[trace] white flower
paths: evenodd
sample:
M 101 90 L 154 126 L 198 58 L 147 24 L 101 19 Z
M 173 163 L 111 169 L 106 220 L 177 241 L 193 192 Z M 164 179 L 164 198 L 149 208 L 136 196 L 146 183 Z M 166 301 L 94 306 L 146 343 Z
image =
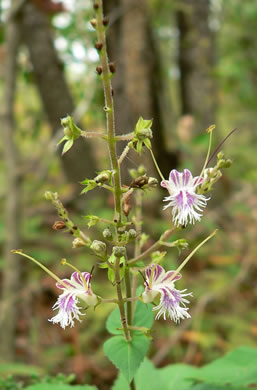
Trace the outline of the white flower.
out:
M 172 207 L 172 215 L 174 224 L 178 226 L 182 225 L 186 226 L 188 222 L 193 224 L 197 221 L 200 221 L 202 214 L 202 209 L 206 207 L 208 198 L 207 199 L 204 195 L 196 194 L 197 186 L 203 182 L 203 179 L 198 177 L 193 178 L 192 174 L 188 169 L 184 169 L 183 173 L 178 172 L 177 170 L 173 170 L 170 172 L 169 179 L 161 182 L 161 186 L 167 189 L 170 195 L 163 200 L 169 202 L 165 207 L 164 205 L 164 210 L 168 208 L 168 207 Z
M 83 315 L 80 311 L 81 307 L 78 307 L 78 298 L 83 300 L 89 305 L 95 306 L 97 303 L 97 299 L 96 295 L 92 292 L 91 287 L 90 278 L 91 280 L 91 274 L 87 272 L 82 272 L 81 274 L 78 272 L 74 272 L 71 277 L 71 279 L 63 279 L 61 284 L 60 282 L 55 283 L 58 288 L 63 290 L 63 293 L 59 296 L 57 302 L 53 305 L 53 310 L 59 310 L 56 316 L 48 320 L 54 323 L 59 323 L 64 330 L 66 326 L 74 327 L 74 318 L 81 322 L 79 316 Z
M 146 273 L 145 290 L 142 295 L 142 300 L 146 303 L 152 302 L 159 293 L 160 295 L 160 301 L 159 305 L 154 307 L 153 310 L 158 312 L 155 318 L 158 319 L 163 315 L 163 316 L 166 321 L 166 314 L 172 320 L 177 323 L 182 319 L 189 318 L 191 317 L 186 306 L 190 302 L 184 297 L 188 296 L 192 296 L 192 293 L 185 293 L 186 290 L 179 290 L 175 289 L 174 284 L 175 281 L 181 278 L 181 274 L 178 274 L 172 279 L 175 271 L 171 271 L 165 272 L 162 266 L 153 264 L 146 269 Z

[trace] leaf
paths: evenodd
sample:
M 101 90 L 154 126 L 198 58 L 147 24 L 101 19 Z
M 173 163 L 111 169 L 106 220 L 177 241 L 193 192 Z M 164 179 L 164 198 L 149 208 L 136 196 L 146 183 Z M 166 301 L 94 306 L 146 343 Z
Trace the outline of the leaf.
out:
M 152 306 L 149 304 L 145 304 L 141 301 L 137 301 L 136 303 L 134 315 L 133 324 L 134 326 L 141 327 L 151 328 L 153 323 L 154 317 L 153 311 L 152 310 Z
M 169 390 L 173 390 L 177 389 L 182 390 L 190 390 L 190 384 L 191 386 L 193 381 L 191 377 L 198 372 L 198 368 L 189 365 L 183 364 L 176 364 L 165 367 L 159 370 L 160 372 L 161 378 L 164 383 L 166 383 L 166 389 Z
M 96 386 L 84 385 L 77 385 L 59 384 L 40 383 L 38 384 L 31 385 L 25 388 L 25 390 L 74 390 L 98 390 Z
M 123 336 L 115 336 L 106 341 L 104 345 L 104 351 L 106 355 L 122 373 L 129 383 L 131 382 L 135 375 L 148 350 L 150 342 L 144 335 L 139 334 L 135 334 L 130 342 L 126 341 Z
M 149 359 L 145 358 L 143 362 L 137 372 L 135 378 L 136 389 L 139 390 L 157 390 L 155 389 L 162 390 L 167 390 L 166 383 L 162 381 L 160 374 L 160 370 L 155 368 L 153 364 Z M 118 377 L 113 386 L 112 390 L 130 390 L 128 383 L 123 375 L 120 373 Z
M 167 390 L 167 386 L 165 381 L 163 381 L 161 377 L 160 370 L 155 368 L 153 364 L 149 359 L 145 358 L 138 371 L 137 372 L 135 379 L 136 387 L 137 390 L 146 390 L 144 389 L 151 390 Z M 180 387 L 176 389 L 180 390 Z
M 142 327 L 151 328 L 153 323 L 154 315 L 152 310 L 152 306 L 149 304 L 145 304 L 141 301 L 137 301 L 135 307 L 134 317 L 133 321 L 133 325 L 138 327 Z M 118 308 L 116 308 L 116 309 L 112 311 L 107 320 L 106 324 L 106 328 L 110 334 L 118 335 L 123 334 L 123 330 L 119 330 L 116 328 L 121 328 L 120 313 Z
M 220 384 L 229 384 L 238 386 L 245 385 L 257 385 L 257 349 L 246 347 L 240 347 L 230 352 L 223 357 L 201 368 L 196 375 L 193 376 L 194 379 L 202 381 L 207 383 Z
M 73 139 L 68 139 L 63 148 L 62 155 L 66 153 L 73 145 Z

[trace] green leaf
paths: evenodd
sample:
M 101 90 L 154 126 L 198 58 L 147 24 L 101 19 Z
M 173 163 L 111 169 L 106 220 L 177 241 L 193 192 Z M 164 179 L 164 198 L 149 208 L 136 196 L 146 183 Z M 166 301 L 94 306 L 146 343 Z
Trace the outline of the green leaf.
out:
M 118 307 L 112 311 L 108 318 L 106 322 L 106 328 L 110 334 L 116 335 L 120 335 L 124 333 L 123 332 L 122 330 L 118 330 L 117 328 L 121 328 L 121 325 L 119 308 Z
M 184 364 L 174 364 L 161 369 L 159 369 L 160 374 L 163 382 L 166 383 L 166 389 L 169 390 L 173 390 L 177 389 L 182 390 L 189 390 L 190 386 L 193 382 L 192 378 L 191 377 L 198 372 L 198 368 Z
M 160 370 L 156 369 L 151 361 L 145 358 L 138 370 L 136 374 L 135 379 L 136 389 L 139 390 L 167 390 L 166 383 L 162 381 L 160 374 Z M 112 390 L 129 390 L 129 386 L 124 376 L 120 373 L 116 381 Z
M 142 150 L 143 142 L 141 141 L 137 141 L 136 150 L 138 154 L 141 154 Z
M 129 384 L 134 377 L 148 350 L 150 342 L 144 335 L 139 334 L 135 334 L 130 342 L 126 341 L 123 336 L 115 336 L 106 341 L 104 345 L 104 351 L 106 355 L 121 372 L 127 380 Z
M 109 266 L 108 271 L 108 280 L 112 283 L 114 283 L 115 279 L 115 271 L 111 268 Z M 121 324 L 120 325 L 121 327 Z
M 52 384 L 44 383 L 41 383 L 37 384 L 31 385 L 25 388 L 25 390 L 74 390 L 97 390 L 97 388 L 96 386 L 84 385 L 77 385 L 59 384 Z
M 138 327 L 142 327 L 151 328 L 153 323 L 154 315 L 152 310 L 152 306 L 149 304 L 145 304 L 141 301 L 137 301 L 135 307 L 135 309 L 133 321 L 133 325 Z M 120 313 L 118 308 L 116 308 L 116 309 L 112 311 L 107 320 L 106 324 L 106 328 L 110 334 L 118 335 L 123 334 L 123 330 L 119 330 L 116 328 L 121 328 Z
M 162 390 L 167 390 L 166 382 L 161 378 L 160 370 L 155 368 L 155 367 L 151 361 L 146 358 L 145 358 L 139 369 L 136 374 L 135 381 L 137 390 L 157 390 L 155 389 Z M 176 389 L 180 390 L 180 387 Z
M 63 148 L 62 155 L 64 154 L 69 150 L 70 150 L 73 145 L 74 140 L 72 139 L 68 139 Z
M 133 321 L 133 325 L 138 327 L 142 327 L 151 328 L 153 323 L 154 317 L 154 315 L 152 309 L 152 305 L 148 304 L 144 304 L 143 302 L 139 301 L 137 301 L 135 307 L 134 317 Z
M 257 349 L 249 347 L 240 347 L 230 352 L 223 357 L 201 368 L 196 375 L 193 376 L 194 379 L 208 383 L 219 384 L 229 384 L 238 386 L 245 385 L 257 385 Z

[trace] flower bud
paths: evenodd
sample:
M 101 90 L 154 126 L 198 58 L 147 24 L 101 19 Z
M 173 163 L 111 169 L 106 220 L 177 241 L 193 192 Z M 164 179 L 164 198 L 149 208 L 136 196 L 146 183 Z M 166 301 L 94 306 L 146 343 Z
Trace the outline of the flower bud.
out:
M 102 66 L 98 65 L 97 67 L 96 65 L 96 71 L 99 76 L 102 74 L 103 70 Z
M 94 178 L 94 181 L 97 183 L 103 183 L 110 180 L 111 172 L 109 171 L 104 171 L 102 172 Z
M 101 257 L 105 256 L 106 252 L 106 244 L 103 242 L 96 240 L 94 240 L 91 245 L 90 248 L 91 249 L 92 249 L 97 256 L 101 256 Z
M 85 246 L 85 244 L 83 240 L 79 238 L 75 238 L 72 243 L 72 248 L 79 248 Z
M 112 232 L 111 232 L 110 228 L 105 228 L 107 229 L 104 229 L 103 233 L 103 237 L 108 240 L 111 241 L 113 238 Z
M 101 50 L 103 46 L 103 43 L 101 42 L 97 42 L 95 43 L 95 47 L 98 51 L 102 51 Z
M 94 18 L 90 20 L 90 22 L 93 28 L 94 27 L 95 28 L 97 24 L 97 20 Z
M 121 246 L 116 246 L 114 247 L 113 248 L 113 253 L 115 257 L 120 258 L 124 256 L 126 256 L 126 248 Z
M 157 187 L 157 186 L 159 183 L 157 179 L 153 177 L 149 177 L 148 182 L 148 186 L 153 188 Z
M 139 175 L 141 175 L 141 176 L 145 174 L 146 172 L 146 170 L 144 166 L 142 165 L 141 164 L 138 168 L 138 170 L 137 170 Z
M 64 133 L 67 137 L 71 138 L 69 137 L 72 137 L 72 131 L 69 127 L 65 127 L 64 129 Z
M 217 154 L 217 158 L 219 159 L 223 159 L 224 157 L 224 153 L 225 152 L 221 151 Z
M 135 229 L 129 229 L 128 234 L 130 240 L 135 239 L 137 235 L 137 233 Z
M 143 128 L 145 129 L 141 129 L 137 131 L 137 135 L 138 139 L 144 140 L 146 138 L 152 138 L 153 134 L 152 136 L 152 130 L 149 128 Z
M 57 221 L 53 224 L 52 228 L 55 230 L 61 230 L 65 228 L 66 226 L 65 222 L 61 221 Z
M 52 191 L 46 191 L 44 195 L 46 200 L 52 200 L 50 201 L 57 200 L 58 198 L 58 194 L 57 192 L 53 193 Z

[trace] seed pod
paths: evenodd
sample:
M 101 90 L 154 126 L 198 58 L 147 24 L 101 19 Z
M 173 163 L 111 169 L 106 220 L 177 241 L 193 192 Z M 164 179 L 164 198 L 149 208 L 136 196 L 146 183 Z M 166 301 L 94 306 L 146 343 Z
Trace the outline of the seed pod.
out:
M 55 222 L 52 227 L 54 230 L 61 230 L 65 228 L 66 226 L 65 222 L 61 221 L 55 221 Z

